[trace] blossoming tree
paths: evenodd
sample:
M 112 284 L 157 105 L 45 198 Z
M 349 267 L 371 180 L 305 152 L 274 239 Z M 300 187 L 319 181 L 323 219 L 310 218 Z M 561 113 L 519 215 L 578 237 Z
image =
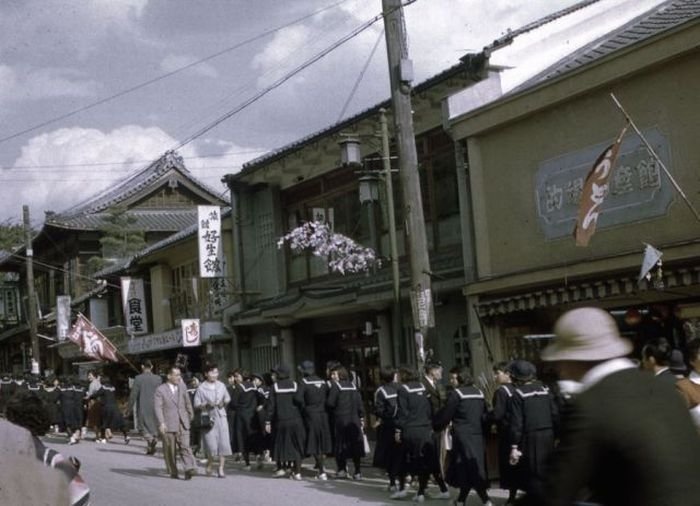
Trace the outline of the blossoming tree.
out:
M 371 248 L 364 247 L 345 235 L 332 232 L 328 224 L 320 221 L 312 221 L 304 223 L 279 239 L 277 248 L 282 248 L 286 242 L 294 252 L 299 252 L 305 250 L 310 250 L 314 256 L 328 259 L 328 266 L 330 270 L 342 274 L 364 272 L 375 266 L 380 266 L 381 262 L 377 257 L 376 252 Z

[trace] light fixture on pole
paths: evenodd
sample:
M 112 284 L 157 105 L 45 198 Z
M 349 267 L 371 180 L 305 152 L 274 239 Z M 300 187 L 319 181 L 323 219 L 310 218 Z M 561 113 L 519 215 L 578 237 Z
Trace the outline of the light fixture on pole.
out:
M 362 165 L 361 147 L 360 140 L 351 136 L 350 138 L 345 139 L 339 143 L 341 148 L 341 162 L 343 166 L 354 165 Z
M 366 171 L 361 173 L 361 175 L 358 181 L 359 187 L 359 198 L 361 204 L 378 202 L 379 198 L 379 177 L 374 171 Z

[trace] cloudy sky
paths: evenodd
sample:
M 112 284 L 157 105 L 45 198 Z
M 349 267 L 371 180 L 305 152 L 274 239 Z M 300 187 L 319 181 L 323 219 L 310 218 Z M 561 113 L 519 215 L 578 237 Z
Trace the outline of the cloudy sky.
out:
M 380 12 L 382 0 L 1 0 L 0 13 L 0 221 L 21 219 L 22 204 L 30 204 L 33 222 L 40 222 L 46 210 L 60 211 L 149 163 L 228 111 L 232 110 Z M 189 169 L 216 190 L 225 191 L 219 180 L 224 173 L 236 172 L 244 162 L 338 121 L 345 103 L 350 99 L 345 118 L 390 97 L 383 37 L 371 61 L 371 50 L 383 32 L 380 21 L 261 99 L 179 150 Z M 418 0 L 405 8 L 410 50 L 417 83 L 455 64 L 464 53 L 479 50 L 504 32 L 572 4 L 578 0 Z M 354 95 L 350 93 L 368 60 L 370 64 Z M 222 53 L 179 72 L 182 66 Z M 120 95 L 93 107 L 96 102 Z

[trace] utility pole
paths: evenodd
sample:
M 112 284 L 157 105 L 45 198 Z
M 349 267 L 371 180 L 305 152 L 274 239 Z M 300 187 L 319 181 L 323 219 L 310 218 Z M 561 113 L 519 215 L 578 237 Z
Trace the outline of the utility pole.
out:
M 38 338 L 38 329 L 37 302 L 34 284 L 32 237 L 29 209 L 28 205 L 23 205 L 23 219 L 25 236 L 26 260 L 27 294 L 28 296 L 27 305 L 32 356 L 32 373 L 36 372 L 33 366 L 34 360 L 40 369 L 40 352 Z
M 411 97 L 413 74 L 412 63 L 408 56 L 408 51 L 402 5 L 402 0 L 382 0 L 391 87 L 393 114 L 399 155 L 399 178 L 402 189 L 404 217 L 407 236 L 411 278 L 411 298 L 416 339 L 418 367 L 422 368 L 425 358 L 423 350 L 429 327 L 433 326 L 433 309 L 429 259 L 420 186 L 412 113 Z
M 400 279 L 399 258 L 396 231 L 396 224 L 392 175 L 391 171 L 390 148 L 388 128 L 388 123 L 386 115 L 386 110 L 382 108 L 380 111 L 380 118 L 382 146 L 383 175 L 385 184 L 389 226 L 390 249 L 392 273 L 392 333 L 393 359 L 395 364 L 400 363 L 399 347 L 402 334 L 402 325 L 400 295 Z

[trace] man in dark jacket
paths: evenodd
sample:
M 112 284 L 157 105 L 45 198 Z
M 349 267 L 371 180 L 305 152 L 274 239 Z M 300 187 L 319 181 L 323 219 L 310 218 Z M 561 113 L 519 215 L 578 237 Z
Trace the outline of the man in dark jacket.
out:
M 554 331 L 557 337 L 541 354 L 543 360 L 553 362 L 561 378 L 581 382 L 581 392 L 575 396 L 564 423 L 562 436 L 543 484 L 527 497 L 525 503 L 540 506 L 569 506 L 579 499 L 608 506 L 627 506 L 700 505 L 700 483 L 695 472 L 700 462 L 700 440 L 687 412 L 671 385 L 638 370 L 634 363 L 623 357 L 633 349 L 631 343 L 620 337 L 615 321 L 607 312 L 596 308 L 579 308 L 566 313 L 557 321 Z

